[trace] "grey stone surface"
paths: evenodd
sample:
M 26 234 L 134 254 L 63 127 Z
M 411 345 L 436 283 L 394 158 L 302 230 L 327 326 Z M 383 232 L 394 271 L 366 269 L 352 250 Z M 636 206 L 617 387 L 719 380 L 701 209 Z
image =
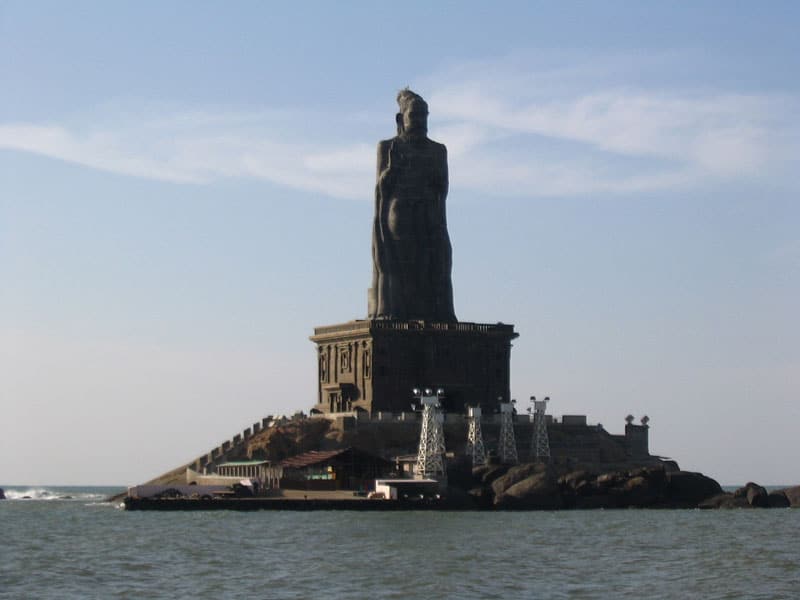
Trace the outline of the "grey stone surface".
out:
M 752 507 L 748 503 L 745 497 L 737 496 L 730 493 L 720 493 L 722 494 L 717 494 L 699 503 L 697 508 L 706 509 L 723 509 L 746 508 Z
M 680 471 L 666 474 L 667 478 L 666 496 L 672 505 L 676 506 L 683 505 L 687 507 L 694 507 L 707 499 L 724 492 L 716 481 L 700 473 Z
M 537 473 L 514 484 L 495 498 L 494 504 L 496 508 L 509 509 L 546 510 L 558 509 L 563 507 L 563 502 L 554 473 L 550 470 Z
M 787 508 L 791 506 L 791 504 L 785 493 L 782 491 L 773 491 L 768 494 L 768 508 Z
M 379 143 L 375 195 L 375 211 L 372 242 L 373 262 L 373 281 L 369 292 L 368 317 L 404 320 L 414 319 L 447 322 L 455 322 L 451 276 L 452 264 L 452 251 L 447 227 L 445 202 L 448 190 L 447 152 L 445 146 L 427 138 L 428 105 L 420 96 L 407 89 L 398 93 L 397 136 Z
M 800 485 L 784 489 L 783 492 L 789 501 L 791 507 L 795 508 L 800 507 Z
M 768 493 L 762 486 L 752 486 L 748 489 L 746 497 L 749 504 L 754 507 L 764 508 L 769 506 Z
M 753 482 L 749 482 L 742 487 L 736 490 L 733 494 L 735 498 L 745 498 L 749 506 L 758 507 L 768 507 L 768 493 L 765 488 Z
M 547 471 L 547 466 L 540 463 L 526 463 L 521 465 L 510 468 L 506 474 L 493 481 L 491 485 L 495 496 L 500 496 L 515 484 L 534 475 Z

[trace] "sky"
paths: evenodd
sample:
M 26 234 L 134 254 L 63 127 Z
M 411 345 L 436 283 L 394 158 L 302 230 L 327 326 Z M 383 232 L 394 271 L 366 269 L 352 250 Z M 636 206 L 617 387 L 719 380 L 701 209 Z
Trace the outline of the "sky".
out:
M 549 396 L 552 414 L 583 414 L 612 433 L 622 433 L 625 415 L 650 416 L 650 451 L 727 483 L 800 484 L 796 445 L 800 428 L 800 213 L 797 174 L 800 170 L 800 5 L 794 2 L 747 3 L 541 2 L 21 2 L 0 2 L 0 484 L 136 484 L 195 458 L 265 416 L 307 411 L 317 399 L 313 327 L 364 318 L 372 268 L 370 252 L 376 143 L 394 135 L 395 94 L 407 85 L 425 97 L 430 106 L 429 135 L 449 148 L 450 190 L 447 202 L 456 314 L 461 321 L 514 323 L 519 334 L 512 352 L 512 393 L 523 410 L 530 395 Z

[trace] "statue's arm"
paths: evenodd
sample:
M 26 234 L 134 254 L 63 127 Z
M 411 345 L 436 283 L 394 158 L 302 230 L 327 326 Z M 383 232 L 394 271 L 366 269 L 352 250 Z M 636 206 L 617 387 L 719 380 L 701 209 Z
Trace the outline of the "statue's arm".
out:
M 446 214 L 446 199 L 449 187 L 448 168 L 447 153 L 446 146 L 437 143 L 436 152 L 436 156 L 437 166 L 436 171 L 437 175 L 436 180 L 436 185 L 437 209 L 439 213 L 437 221 L 439 228 L 443 230 L 446 238 L 447 227 Z
M 391 140 L 383 140 L 378 143 L 377 150 L 377 173 L 376 180 L 380 181 L 381 177 L 387 169 L 388 165 L 388 151 L 390 146 Z
M 376 182 L 378 186 L 382 188 L 390 186 L 393 184 L 397 173 L 398 161 L 396 154 L 394 143 L 394 139 L 381 141 L 378 145 L 377 172 Z
M 375 205 L 373 235 L 373 252 L 376 265 L 381 269 L 385 261 L 384 227 L 386 222 L 385 207 L 384 201 L 387 196 L 387 192 L 386 188 L 388 183 L 387 173 L 389 169 L 389 150 L 391 143 L 391 140 L 380 141 L 377 148 L 377 171 L 375 191 Z
M 449 182 L 448 163 L 446 146 L 442 144 L 441 147 L 441 170 L 442 176 L 440 196 L 442 201 L 442 205 L 444 206 L 444 201 L 448 195 L 449 187 Z

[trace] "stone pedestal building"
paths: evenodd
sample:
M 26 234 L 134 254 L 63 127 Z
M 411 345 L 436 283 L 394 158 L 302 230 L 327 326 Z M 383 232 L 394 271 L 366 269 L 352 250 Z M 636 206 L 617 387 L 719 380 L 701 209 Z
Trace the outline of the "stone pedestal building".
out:
M 445 396 L 442 402 L 445 410 L 463 412 L 466 405 L 479 406 L 490 411 L 497 407 L 499 397 L 507 401 L 510 395 L 510 363 L 511 341 L 517 336 L 512 325 L 457 322 L 450 323 L 369 319 L 336 325 L 317 327 L 311 339 L 317 344 L 318 366 L 318 402 L 314 409 L 323 413 L 365 410 L 371 414 L 379 411 L 398 412 L 410 411 L 414 388 L 444 388 Z

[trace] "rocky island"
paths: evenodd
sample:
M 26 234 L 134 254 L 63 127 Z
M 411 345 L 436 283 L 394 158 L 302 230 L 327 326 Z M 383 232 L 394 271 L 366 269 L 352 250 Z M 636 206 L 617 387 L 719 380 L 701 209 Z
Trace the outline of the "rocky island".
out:
M 373 278 L 368 295 L 367 318 L 316 328 L 312 337 L 317 353 L 317 397 L 308 414 L 300 412 L 289 418 L 267 416 L 189 463 L 128 491 L 125 507 L 136 509 L 295 509 L 338 508 L 373 510 L 440 508 L 476 510 L 538 510 L 606 508 L 728 508 L 800 506 L 800 487 L 770 492 L 753 482 L 726 494 L 715 480 L 698 473 L 681 471 L 676 462 L 649 454 L 649 419 L 627 416 L 624 435 L 611 434 L 598 424 L 589 424 L 585 415 L 548 415 L 545 400 L 533 400 L 530 414 L 518 413 L 510 388 L 511 341 L 519 336 L 512 324 L 457 321 L 451 280 L 452 250 L 447 228 L 446 201 L 449 185 L 446 146 L 427 137 L 428 105 L 422 97 L 406 88 L 397 95 L 396 137 L 379 142 L 372 237 Z

